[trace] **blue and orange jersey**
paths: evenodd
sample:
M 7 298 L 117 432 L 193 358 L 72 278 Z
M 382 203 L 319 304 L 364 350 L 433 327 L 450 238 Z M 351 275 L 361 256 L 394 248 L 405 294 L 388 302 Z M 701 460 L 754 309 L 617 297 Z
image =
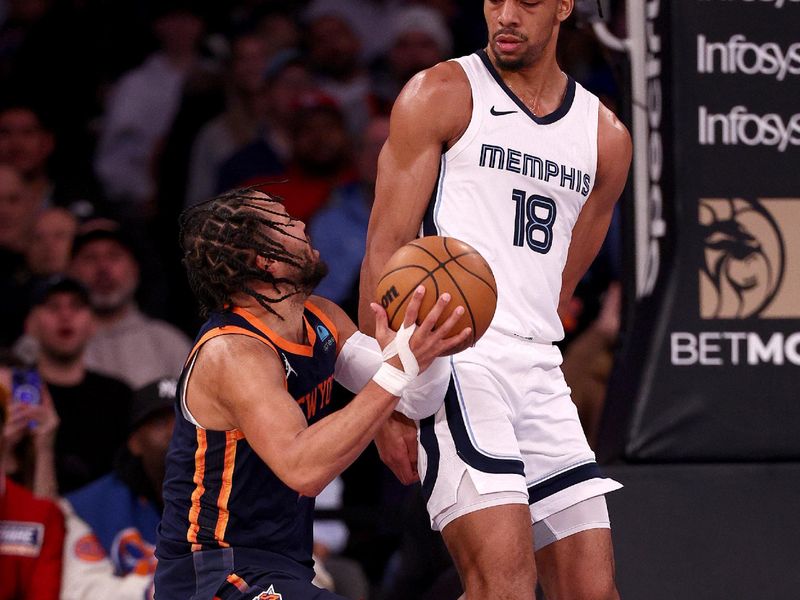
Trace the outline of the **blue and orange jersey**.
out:
M 167 468 L 163 491 L 164 513 L 160 527 L 157 553 L 160 558 L 176 558 L 201 550 L 233 547 L 267 550 L 308 566 L 312 565 L 312 527 L 314 499 L 301 496 L 282 482 L 256 453 L 240 430 L 219 431 L 206 429 L 197 424 L 187 408 L 187 388 L 200 348 L 212 337 L 233 334 L 244 335 L 260 340 L 275 352 L 284 366 L 286 388 L 304 412 L 308 423 L 312 424 L 341 407 L 332 402 L 332 389 L 338 342 L 337 329 L 319 308 L 307 301 L 304 313 L 308 344 L 304 345 L 284 340 L 250 313 L 240 308 L 213 313 L 201 329 L 179 381 L 175 427 L 167 459 Z M 274 425 L 264 421 L 262 427 L 269 428 Z

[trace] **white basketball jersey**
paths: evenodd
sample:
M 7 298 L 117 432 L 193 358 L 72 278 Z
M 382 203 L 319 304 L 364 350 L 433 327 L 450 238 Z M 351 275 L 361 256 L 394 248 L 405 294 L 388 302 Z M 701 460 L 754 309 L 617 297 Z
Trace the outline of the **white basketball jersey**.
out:
M 449 236 L 463 240 L 478 250 L 490 264 L 497 282 L 499 304 L 491 327 L 499 331 L 539 342 L 551 343 L 564 337 L 557 309 L 563 273 L 573 229 L 579 214 L 594 185 L 597 161 L 598 99 L 569 77 L 562 105 L 547 117 L 536 117 L 507 86 L 482 50 L 472 55 L 455 59 L 465 71 L 471 86 L 473 107 L 470 123 L 462 137 L 442 155 L 438 183 L 423 223 L 423 234 Z

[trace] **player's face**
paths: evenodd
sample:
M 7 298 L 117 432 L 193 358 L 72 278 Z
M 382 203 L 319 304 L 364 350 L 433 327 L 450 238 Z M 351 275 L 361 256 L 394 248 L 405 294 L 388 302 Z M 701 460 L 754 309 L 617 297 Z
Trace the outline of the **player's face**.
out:
M 80 297 L 71 292 L 58 292 L 52 294 L 43 304 L 32 309 L 26 324 L 27 332 L 37 340 L 43 353 L 56 360 L 68 362 L 77 359 L 82 354 L 94 329 L 94 319 L 90 307 L 84 303 Z
M 276 213 L 271 217 L 277 224 L 281 231 L 277 234 L 273 231 L 268 235 L 277 236 L 276 241 L 281 244 L 288 253 L 292 254 L 299 263 L 299 267 L 285 265 L 287 273 L 279 275 L 291 279 L 298 287 L 312 291 L 328 271 L 328 267 L 321 259 L 318 251 L 313 247 L 304 222 L 293 218 L 288 214 L 281 203 L 265 202 L 265 207 Z
M 572 10 L 573 0 L 484 0 L 484 10 L 489 36 L 489 48 L 496 63 L 501 69 L 515 71 L 530 66 L 538 61 L 549 46 L 555 51 L 554 41 L 557 36 L 560 23 L 568 17 Z

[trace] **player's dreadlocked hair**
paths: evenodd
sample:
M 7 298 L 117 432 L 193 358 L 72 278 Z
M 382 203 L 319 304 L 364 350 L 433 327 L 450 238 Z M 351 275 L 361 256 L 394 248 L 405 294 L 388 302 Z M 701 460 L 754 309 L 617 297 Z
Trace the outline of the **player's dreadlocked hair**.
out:
M 272 210 L 265 202 L 283 203 L 281 197 L 273 195 L 254 195 L 257 186 L 231 191 L 185 210 L 180 219 L 180 243 L 190 285 L 200 304 L 201 314 L 205 317 L 210 311 L 219 310 L 231 303 L 231 296 L 240 291 L 253 297 L 268 311 L 277 314 L 270 306 L 300 292 L 302 288 L 288 279 L 274 277 L 268 272 L 256 266 L 256 256 L 279 261 L 301 268 L 304 263 L 268 235 L 269 230 L 299 239 L 285 231 L 285 213 Z M 269 298 L 251 288 L 249 281 L 258 280 L 276 285 L 283 283 L 294 284 L 294 289 L 279 297 Z M 273 217 L 282 217 L 280 221 Z

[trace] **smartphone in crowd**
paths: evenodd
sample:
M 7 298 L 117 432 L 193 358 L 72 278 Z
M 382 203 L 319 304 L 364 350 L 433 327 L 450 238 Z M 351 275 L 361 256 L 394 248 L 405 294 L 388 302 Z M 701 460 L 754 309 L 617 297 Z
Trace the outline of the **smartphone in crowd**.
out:
M 33 368 L 14 368 L 12 371 L 12 402 L 30 405 L 40 405 L 42 402 L 42 380 L 37 370 Z M 28 424 L 33 429 L 36 425 L 36 421 L 32 421 Z

